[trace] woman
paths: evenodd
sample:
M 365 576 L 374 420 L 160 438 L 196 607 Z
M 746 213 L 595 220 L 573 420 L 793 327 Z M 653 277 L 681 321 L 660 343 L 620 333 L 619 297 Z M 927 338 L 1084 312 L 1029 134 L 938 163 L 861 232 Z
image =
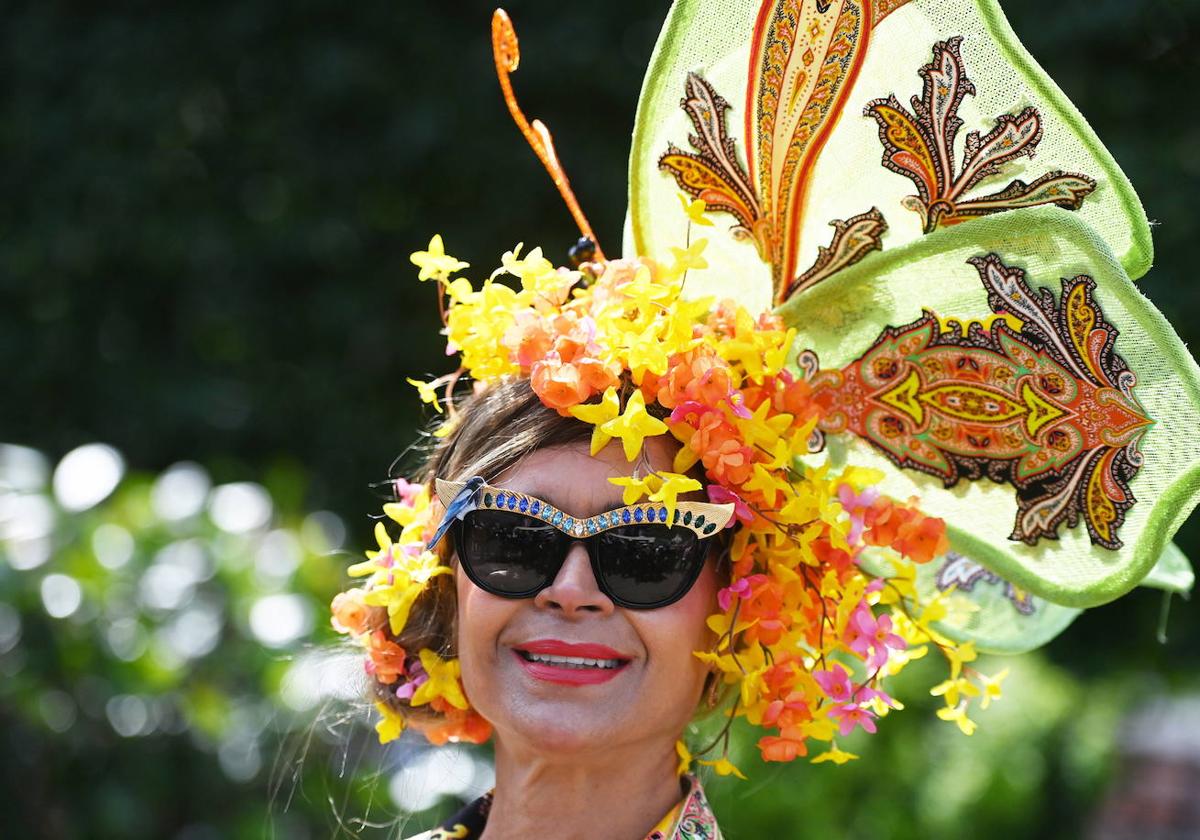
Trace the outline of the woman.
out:
M 411 259 L 438 286 L 449 350 L 461 359 L 455 373 L 417 386 L 422 401 L 450 411 L 421 484 L 398 481 L 369 559 L 349 571 L 366 582 L 334 599 L 334 625 L 364 645 L 384 743 L 410 724 L 433 742 L 496 740 L 497 790 L 431 836 L 716 837 L 682 732 L 695 709 L 721 706 L 728 725 L 695 759 L 723 775 L 742 775 L 728 759 L 729 724 L 739 719 L 763 731 L 756 744 L 765 761 L 845 762 L 856 758 L 837 742 L 897 708 L 883 681 L 926 652 L 945 659 L 946 679 L 930 690 L 946 702 L 937 715 L 970 735 L 973 711 L 999 697 L 1001 676 L 975 670 L 978 649 L 1018 651 L 1046 642 L 1084 606 L 1118 597 L 1145 577 L 1198 497 L 1197 372 L 1178 338 L 1129 282 L 1149 267 L 1148 224 L 1127 181 L 1079 115 L 1022 49 L 992 1 L 681 0 L 673 6 L 639 101 L 631 167 L 630 258 L 606 260 L 578 207 L 543 125 L 525 120 L 508 80 L 518 61 L 515 33 L 501 11 L 492 22 L 497 69 L 512 116 L 554 178 L 584 235 L 565 269 L 517 246 L 477 285 L 437 237 Z M 989 108 L 1028 103 L 981 126 L 966 96 Z M 717 213 L 733 218 L 732 238 L 700 237 Z M 474 396 L 456 404 L 455 383 L 471 378 Z
M 870 543 L 918 560 L 944 549 L 942 524 L 883 497 L 872 497 L 854 470 L 807 469 L 793 459 L 808 450 L 815 410 L 811 386 L 782 369 L 790 334 L 770 315 L 753 319 L 736 304 L 694 305 L 679 299 L 686 270 L 621 259 L 560 270 L 535 253 L 506 255 L 503 270 L 520 279 L 516 292 L 493 276 L 476 291 L 445 275 L 447 332 L 479 386 L 442 426 L 421 484 L 397 481 L 397 501 L 383 509 L 393 527 L 377 525 L 379 549 L 349 572 L 368 581 L 334 599 L 334 625 L 365 645 L 385 742 L 411 723 L 433 742 L 496 740 L 497 791 L 443 829 L 479 833 L 485 822 L 500 837 L 576 826 L 581 837 L 603 818 L 612 837 L 718 836 L 700 787 L 686 772 L 693 758 L 680 737 L 691 717 L 732 695 L 725 711 L 769 730 L 758 743 L 767 760 L 791 760 L 824 741 L 823 760 L 848 760 L 835 739 L 872 722 L 893 701 L 879 688 L 885 665 L 904 666 L 893 653 L 931 636 L 920 616 L 893 630 L 892 618 L 872 611 L 885 595 L 852 560 L 851 550 Z M 726 758 L 728 725 L 700 761 L 721 774 L 741 774 Z M 457 262 L 441 253 L 434 258 L 447 274 Z
M 712 634 L 704 622 L 715 607 L 716 591 L 729 571 L 707 544 L 697 575 L 680 599 L 654 610 L 620 607 L 598 587 L 584 543 L 572 542 L 561 556 L 547 557 L 547 569 L 558 569 L 533 596 L 517 599 L 491 594 L 472 582 L 457 561 L 453 597 L 457 604 L 456 645 L 465 693 L 495 732 L 496 795 L 447 821 L 443 836 L 481 836 L 486 821 L 488 837 L 535 837 L 555 825 L 554 837 L 595 836 L 627 837 L 719 836 L 698 783 L 688 776 L 681 787 L 675 744 L 700 705 L 710 671 L 692 652 L 712 647 Z M 473 475 L 496 476 L 488 484 L 531 496 L 578 515 L 595 515 L 622 507 L 621 490 L 608 479 L 630 476 L 633 471 L 670 471 L 676 446 L 652 437 L 632 466 L 614 446 L 589 455 L 587 426 L 543 407 L 524 381 L 490 391 L 462 410 L 468 421 L 434 454 L 429 473 L 461 480 Z M 686 812 L 690 834 L 675 834 L 676 822 Z M 563 661 L 563 657 L 597 660 L 593 666 Z M 471 833 L 453 833 L 460 824 Z

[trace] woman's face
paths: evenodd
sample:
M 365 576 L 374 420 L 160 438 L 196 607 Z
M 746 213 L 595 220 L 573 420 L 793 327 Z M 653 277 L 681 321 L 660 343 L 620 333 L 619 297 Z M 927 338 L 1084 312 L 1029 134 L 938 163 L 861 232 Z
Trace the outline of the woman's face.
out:
M 637 742 L 661 741 L 668 747 L 677 739 L 695 710 L 708 671 L 691 652 L 712 646 L 705 619 L 713 611 L 718 583 L 711 558 L 687 595 L 669 606 L 648 611 L 618 608 L 597 586 L 584 545 L 573 542 L 553 584 L 530 599 L 507 599 L 481 591 L 459 570 L 457 574 L 458 646 L 464 684 L 471 703 L 495 728 L 499 740 L 510 745 L 522 740 L 528 747 L 547 752 L 578 752 Z M 585 442 L 537 451 L 491 483 L 540 498 L 575 517 L 591 516 L 621 506 L 621 490 L 607 479 L 631 475 L 632 468 L 617 445 L 609 445 L 592 458 Z M 570 655 L 570 644 L 599 646 L 609 651 L 574 648 L 576 655 L 606 659 L 616 653 L 625 663 L 614 671 L 583 670 L 570 672 L 529 662 L 529 651 Z M 664 438 L 647 439 L 644 461 L 655 471 L 671 470 L 672 449 Z

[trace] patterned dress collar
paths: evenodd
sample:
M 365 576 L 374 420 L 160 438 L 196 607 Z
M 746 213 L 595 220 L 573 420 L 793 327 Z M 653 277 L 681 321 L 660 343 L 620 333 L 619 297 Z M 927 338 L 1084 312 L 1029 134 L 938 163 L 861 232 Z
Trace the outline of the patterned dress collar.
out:
M 644 840 L 722 840 L 722 836 L 701 784 L 695 776 L 689 775 L 685 777 L 689 790 L 680 801 L 670 810 L 647 836 Z M 476 840 L 482 835 L 492 803 L 492 791 L 470 803 L 438 827 L 410 840 Z

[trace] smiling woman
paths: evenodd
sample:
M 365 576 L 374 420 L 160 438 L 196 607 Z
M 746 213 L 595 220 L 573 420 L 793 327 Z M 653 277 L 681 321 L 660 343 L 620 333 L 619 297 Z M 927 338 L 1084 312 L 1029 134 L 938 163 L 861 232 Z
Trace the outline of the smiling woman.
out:
M 1200 445 L 1182 430 L 1200 423 L 1200 374 L 1173 332 L 1129 282 L 1149 265 L 1148 226 L 1130 186 L 1087 125 L 1016 41 L 993 0 L 676 0 L 654 53 L 634 126 L 626 257 L 606 258 L 573 194 L 545 126 L 520 112 L 511 81 L 520 53 L 507 15 L 493 16 L 493 48 L 503 94 L 516 123 L 552 177 L 582 232 L 565 268 L 518 246 L 477 286 L 438 236 L 412 256 L 421 280 L 435 280 L 454 373 L 415 385 L 422 400 L 448 413 L 419 483 L 399 480 L 368 560 L 349 569 L 366 583 L 334 599 L 334 624 L 364 645 L 385 743 L 411 724 L 433 742 L 495 740 L 497 788 L 426 837 L 719 838 L 692 762 L 742 778 L 729 756 L 729 726 L 738 719 L 763 730 L 756 745 L 764 761 L 848 762 L 857 758 L 838 743 L 899 708 L 884 682 L 929 652 L 945 662 L 938 717 L 971 735 L 974 711 L 999 699 L 1003 675 L 978 670 L 979 650 L 1027 651 L 1060 631 L 1080 607 L 1114 599 L 1148 575 L 1200 492 Z M 698 709 L 721 706 L 727 726 L 694 757 L 681 735 Z M 719 213 L 733 218 L 732 237 L 700 238 Z M 1037 167 L 1015 168 L 1038 148 Z M 1000 113 L 984 134 L 979 115 Z
M 537 836 L 539 827 L 558 825 L 565 836 L 575 836 L 602 821 L 614 837 L 644 837 L 689 791 L 694 810 L 705 802 L 698 786 L 681 791 L 675 745 L 698 706 L 711 670 L 692 653 L 712 647 L 715 638 L 704 622 L 715 607 L 718 581 L 716 540 L 700 541 L 687 526 L 623 524 L 604 532 L 617 541 L 625 527 L 644 550 L 633 559 L 649 560 L 645 547 L 675 554 L 662 560 L 688 560 L 687 547 L 699 544 L 694 571 L 684 576 L 671 604 L 649 609 L 620 607 L 601 587 L 596 574 L 621 573 L 622 544 L 598 544 L 594 560 L 564 515 L 588 524 L 622 507 L 622 491 L 612 480 L 670 470 L 676 446 L 654 437 L 632 466 L 614 446 L 589 455 L 586 425 L 544 407 L 524 380 L 488 391 L 462 408 L 466 423 L 434 454 L 429 473 L 454 479 L 482 474 L 492 486 L 478 488 L 480 507 L 505 507 L 505 497 L 513 500 L 514 512 L 482 509 L 465 514 L 461 527 L 453 530 L 457 632 L 454 642 L 465 692 L 475 710 L 494 727 L 497 782 L 494 795 L 453 818 L 447 825 L 479 826 L 486 815 L 490 836 Z M 645 590 L 656 600 L 654 564 L 644 562 L 637 575 L 623 578 L 622 594 L 631 599 Z M 503 595 L 499 572 L 519 575 L 514 595 Z M 475 583 L 485 567 L 493 569 L 487 591 Z

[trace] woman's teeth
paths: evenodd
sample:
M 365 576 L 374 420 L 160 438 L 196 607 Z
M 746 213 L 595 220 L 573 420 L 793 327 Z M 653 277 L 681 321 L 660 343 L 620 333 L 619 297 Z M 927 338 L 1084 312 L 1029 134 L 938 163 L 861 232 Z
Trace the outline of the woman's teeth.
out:
M 556 667 L 575 668 L 590 668 L 613 669 L 618 667 L 622 664 L 622 660 L 616 659 L 595 659 L 579 657 L 560 656 L 520 651 L 521 655 L 528 661 L 549 664 Z

